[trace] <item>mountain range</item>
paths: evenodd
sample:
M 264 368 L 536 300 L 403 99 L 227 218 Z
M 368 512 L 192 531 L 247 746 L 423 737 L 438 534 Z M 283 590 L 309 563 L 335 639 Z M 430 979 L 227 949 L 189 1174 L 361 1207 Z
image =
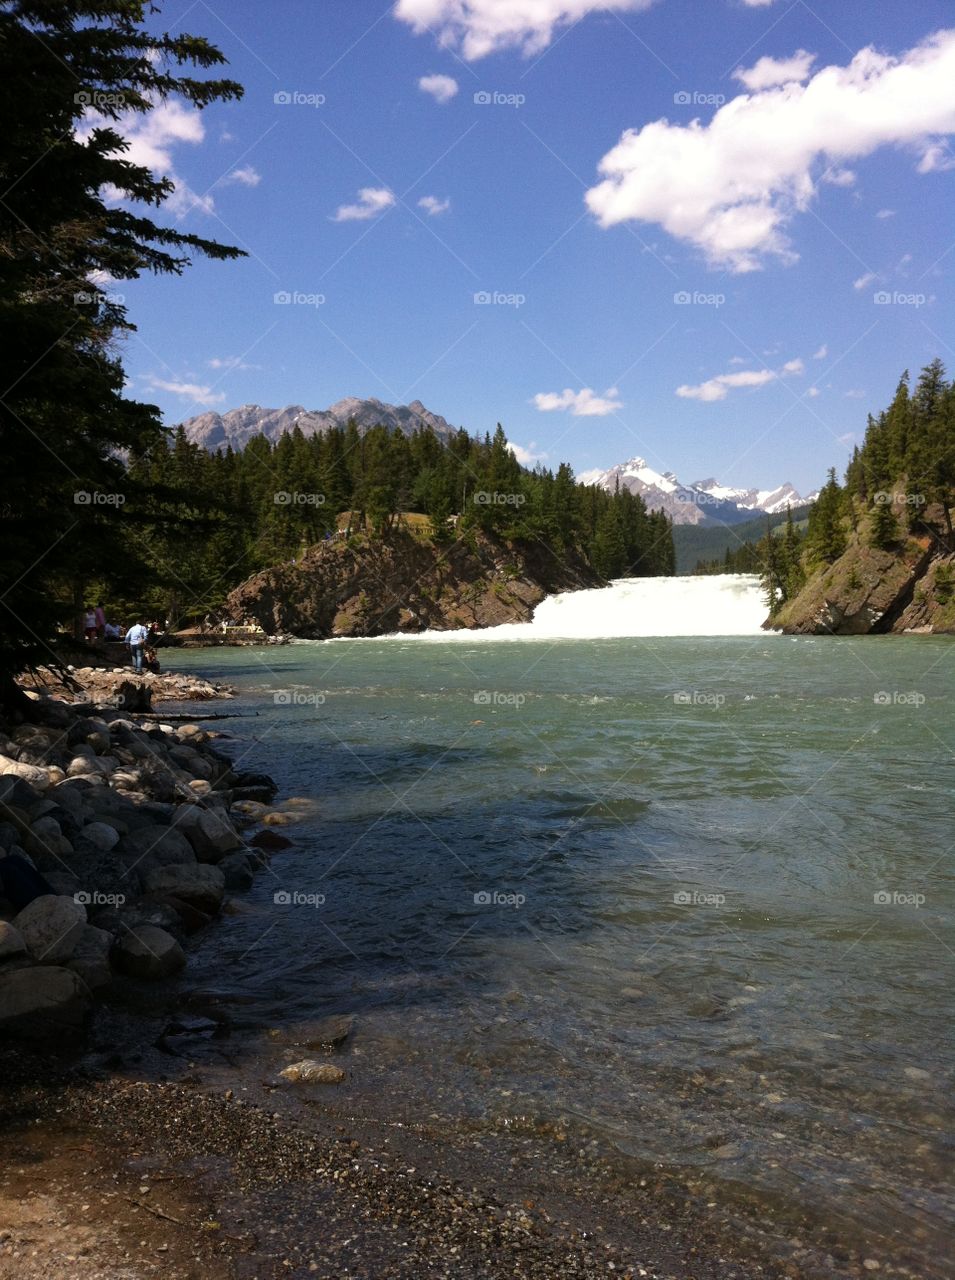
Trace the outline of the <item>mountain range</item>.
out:
M 361 433 L 379 424 L 411 436 L 416 430 L 430 430 L 441 439 L 447 439 L 458 430 L 417 400 L 398 407 L 374 398 L 346 397 L 324 410 L 309 410 L 297 404 L 274 410 L 250 403 L 223 413 L 205 412 L 182 423 L 188 439 L 210 451 L 227 448 L 240 450 L 259 433 L 274 441 L 297 426 L 307 436 L 346 426 L 353 419 Z M 816 495 L 800 496 L 789 482 L 770 490 L 730 488 L 711 478 L 684 485 L 672 472 L 658 472 L 639 456 L 602 471 L 597 469 L 578 476 L 579 483 L 597 484 L 612 492 L 617 483 L 642 497 L 651 510 L 662 510 L 678 525 L 715 526 L 740 523 L 759 513 L 777 514 L 813 501 Z
M 578 482 L 598 485 L 612 492 L 618 484 L 643 497 L 648 509 L 665 511 L 675 524 L 707 526 L 741 523 L 759 513 L 774 514 L 784 513 L 788 505 L 794 509 L 815 501 L 816 492 L 802 497 L 788 481 L 772 489 L 728 487 L 711 478 L 686 484 L 680 481 L 673 472 L 657 472 L 642 458 L 636 457 L 603 471 L 595 470 L 578 475 Z

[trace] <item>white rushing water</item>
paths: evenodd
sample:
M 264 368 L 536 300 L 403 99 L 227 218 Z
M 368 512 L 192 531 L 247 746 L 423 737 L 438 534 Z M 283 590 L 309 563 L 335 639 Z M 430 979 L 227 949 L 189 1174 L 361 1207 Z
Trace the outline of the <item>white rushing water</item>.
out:
M 545 599 L 537 608 L 532 621 L 525 624 L 506 624 L 484 630 L 467 630 L 425 633 L 416 638 L 436 642 L 525 640 L 759 635 L 768 611 L 758 577 L 750 575 L 719 575 L 620 579 L 605 588 L 560 593 Z

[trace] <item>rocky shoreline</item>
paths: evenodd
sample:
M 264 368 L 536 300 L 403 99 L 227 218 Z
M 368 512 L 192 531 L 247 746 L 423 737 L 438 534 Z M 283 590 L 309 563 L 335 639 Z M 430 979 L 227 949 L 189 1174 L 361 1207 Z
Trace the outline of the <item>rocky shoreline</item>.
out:
M 227 692 L 191 677 L 159 676 L 135 678 L 122 671 L 72 671 L 68 676 L 83 700 L 72 704 L 34 688 L 19 723 L 0 723 L 0 1036 L 59 1044 L 77 1037 L 91 1014 L 97 993 L 122 976 L 148 982 L 167 978 L 184 968 L 188 938 L 205 928 L 222 909 L 227 894 L 246 890 L 275 850 L 293 842 L 267 828 L 276 787 L 268 777 L 239 770 L 214 744 L 215 731 L 196 723 L 175 724 L 152 718 L 148 710 L 154 693 L 167 698 L 227 696 Z

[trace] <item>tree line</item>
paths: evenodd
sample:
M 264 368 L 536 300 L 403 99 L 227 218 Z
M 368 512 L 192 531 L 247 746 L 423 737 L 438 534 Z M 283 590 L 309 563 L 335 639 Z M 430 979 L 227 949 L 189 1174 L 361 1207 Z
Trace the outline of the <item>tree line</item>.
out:
M 812 574 L 842 557 L 854 535 L 870 547 L 891 552 L 910 536 L 928 537 L 945 552 L 955 550 L 951 511 L 955 498 L 955 382 L 947 381 L 944 365 L 937 358 L 924 367 L 913 389 L 908 371 L 901 376 L 890 406 L 876 416 L 869 414 L 863 443 L 854 448 L 841 485 L 833 468 L 810 511 L 805 532 L 793 523 L 791 511 L 781 532 L 767 524 L 766 534 L 758 542 L 746 542 L 718 562 L 699 563 L 697 572 L 759 572 L 772 615 L 797 594 Z
M 482 533 L 507 542 L 541 543 L 556 554 L 583 556 L 602 577 L 670 575 L 675 563 L 671 523 L 662 512 L 649 512 L 639 495 L 577 484 L 569 464 L 529 469 L 518 464 L 501 426 L 481 439 L 460 429 L 444 440 L 428 429 L 408 435 L 378 425 L 363 432 L 351 421 L 346 426 L 306 437 L 298 427 L 275 441 L 259 434 L 238 451 L 228 447 L 212 454 L 188 439 L 182 427 L 130 453 L 129 476 L 134 492 L 150 495 L 143 507 L 130 509 L 142 529 L 150 571 L 145 606 L 176 619 L 200 617 L 217 608 L 232 588 L 254 571 L 300 557 L 309 546 L 331 537 L 391 539 L 405 525 L 408 512 L 428 517 L 423 532 L 440 544 Z

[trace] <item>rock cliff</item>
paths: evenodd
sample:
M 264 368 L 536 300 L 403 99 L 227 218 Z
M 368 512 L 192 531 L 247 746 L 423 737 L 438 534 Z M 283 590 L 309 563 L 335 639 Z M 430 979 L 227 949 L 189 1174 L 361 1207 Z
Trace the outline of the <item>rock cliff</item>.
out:
M 445 547 L 397 529 L 387 541 L 359 538 L 323 542 L 311 548 L 299 561 L 275 566 L 251 577 L 228 596 L 226 610 L 236 622 L 254 621 L 269 635 L 284 633 L 306 639 L 484 627 L 529 620 L 537 604 L 550 593 L 600 585 L 600 579 L 580 556 L 559 557 L 537 544 L 507 544 L 475 532 Z

